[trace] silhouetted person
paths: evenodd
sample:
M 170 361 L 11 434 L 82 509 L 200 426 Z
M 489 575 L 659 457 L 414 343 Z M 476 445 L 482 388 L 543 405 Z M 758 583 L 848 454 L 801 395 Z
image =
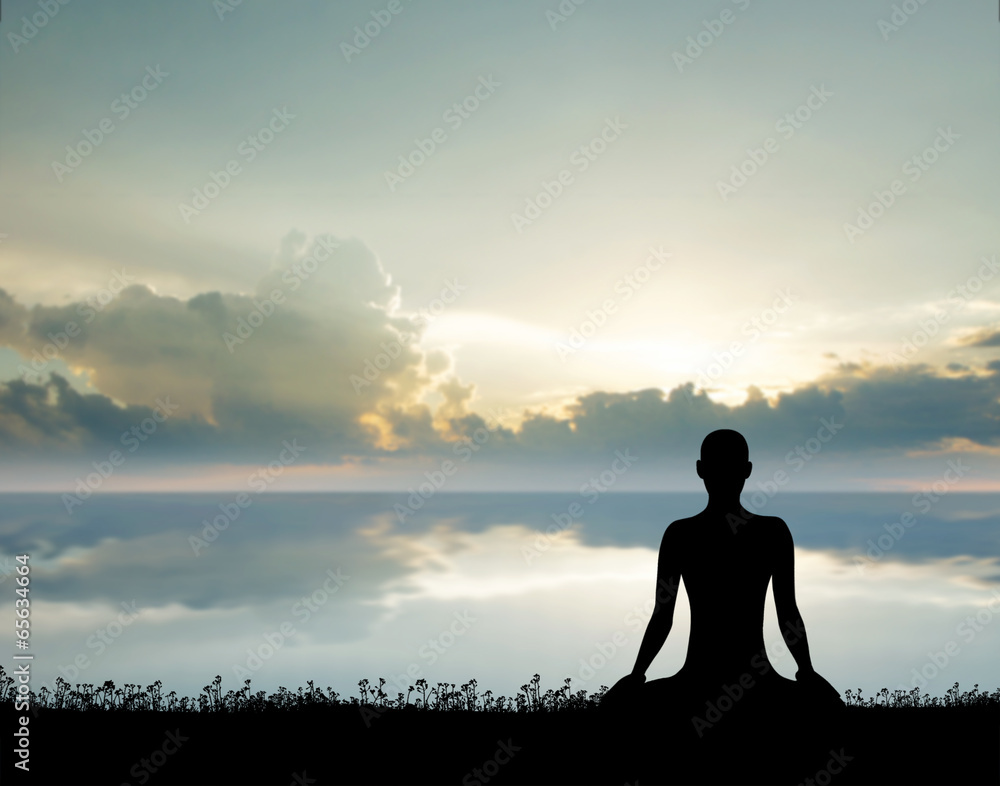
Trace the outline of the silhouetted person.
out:
M 695 516 L 670 523 L 663 536 L 658 557 L 655 605 L 632 671 L 608 692 L 602 704 L 606 711 L 622 711 L 654 732 L 657 719 L 668 718 L 674 726 L 692 733 L 691 739 L 715 741 L 762 732 L 784 734 L 797 723 L 814 725 L 843 706 L 837 691 L 813 669 L 805 628 L 795 599 L 793 541 L 786 523 L 778 517 L 755 515 L 741 507 L 740 494 L 752 470 L 747 443 L 740 433 L 730 430 L 717 430 L 705 437 L 696 469 L 709 495 L 707 507 Z M 644 675 L 670 633 L 678 587 L 682 578 L 690 602 L 690 636 L 684 666 L 675 675 L 646 683 Z M 764 604 L 769 581 L 772 585 L 780 632 L 797 665 L 796 681 L 777 674 L 768 660 L 763 637 Z

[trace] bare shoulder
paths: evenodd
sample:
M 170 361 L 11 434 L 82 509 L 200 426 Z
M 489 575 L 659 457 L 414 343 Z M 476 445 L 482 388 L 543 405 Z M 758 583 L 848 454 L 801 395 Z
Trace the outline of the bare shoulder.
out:
M 691 526 L 691 518 L 674 520 L 666 528 L 662 537 L 660 546 L 662 551 L 665 549 L 674 551 L 680 548 L 683 548 L 683 544 L 687 542 Z
M 676 520 L 670 523 L 667 527 L 664 534 L 664 538 L 680 538 L 685 536 L 690 530 L 694 521 L 693 517 L 689 517 Z
M 791 539 L 790 531 L 786 523 L 782 518 L 775 516 L 768 516 L 758 515 L 753 518 L 759 525 L 762 532 L 766 533 L 767 537 L 777 540 Z

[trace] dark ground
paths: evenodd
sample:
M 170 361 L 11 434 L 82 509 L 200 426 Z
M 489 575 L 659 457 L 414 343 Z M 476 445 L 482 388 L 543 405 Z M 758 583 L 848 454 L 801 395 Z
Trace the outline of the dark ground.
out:
M 637 717 L 616 718 L 594 710 L 512 713 L 453 711 L 387 710 L 366 722 L 357 706 L 252 713 L 191 713 L 156 711 L 88 711 L 43 709 L 31 721 L 31 770 L 27 778 L 12 767 L 10 736 L 5 732 L 0 779 L 4 783 L 63 784 L 465 784 L 727 783 L 960 784 L 1000 783 L 1000 709 L 983 707 L 845 708 L 840 726 L 821 734 L 795 717 L 767 725 L 724 718 L 698 741 L 689 722 L 672 729 L 648 724 L 647 738 L 635 738 Z M 8 709 L 5 729 L 16 728 Z

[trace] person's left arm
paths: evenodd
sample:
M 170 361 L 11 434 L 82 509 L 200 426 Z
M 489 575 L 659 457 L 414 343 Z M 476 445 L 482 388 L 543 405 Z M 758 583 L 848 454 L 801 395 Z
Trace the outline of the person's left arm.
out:
M 672 626 L 673 616 L 681 576 L 680 565 L 680 556 L 681 542 L 678 523 L 674 523 L 667 527 L 661 542 L 658 559 L 654 609 L 643 637 L 632 673 L 634 677 L 644 677 L 647 670 L 665 642 Z

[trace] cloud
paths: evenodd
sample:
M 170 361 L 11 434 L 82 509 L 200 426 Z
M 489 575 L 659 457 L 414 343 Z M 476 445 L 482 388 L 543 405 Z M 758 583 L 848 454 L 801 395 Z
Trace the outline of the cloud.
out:
M 444 495 L 432 498 L 424 510 L 401 526 L 391 508 L 405 494 L 263 495 L 196 557 L 189 541 L 232 495 L 108 495 L 68 515 L 53 495 L 23 495 L 8 500 L 0 519 L 0 556 L 31 552 L 35 578 L 44 583 L 48 603 L 104 603 L 112 607 L 133 599 L 145 609 L 179 606 L 193 610 L 256 608 L 271 621 L 280 620 L 294 601 L 316 590 L 328 569 L 349 577 L 337 597 L 338 614 L 353 620 L 350 637 L 360 635 L 369 622 L 394 617 L 402 604 L 419 599 L 523 593 L 557 581 L 553 575 L 572 566 L 573 580 L 605 570 L 628 572 L 611 549 L 656 551 L 666 523 L 697 512 L 705 502 L 704 492 L 602 496 L 591 505 L 578 494 Z M 785 518 L 799 548 L 826 552 L 852 575 L 875 575 L 901 563 L 931 565 L 950 559 L 954 576 L 966 576 L 976 592 L 997 582 L 998 515 L 994 496 L 947 493 L 927 507 L 908 494 L 831 494 L 780 494 L 765 511 Z M 571 527 L 552 530 L 553 514 L 564 514 L 574 501 L 585 510 Z M 912 525 L 892 528 L 908 512 Z M 454 572 L 460 563 L 468 567 L 460 581 Z
M 58 499 L 33 495 L 16 500 L 0 518 L 0 554 L 32 553 L 34 576 L 45 585 L 49 603 L 105 603 L 115 608 L 122 601 L 134 601 L 142 609 L 178 606 L 194 610 L 254 608 L 259 617 L 280 622 L 294 602 L 315 592 L 331 569 L 345 579 L 336 599 L 337 617 L 347 626 L 329 634 L 340 641 L 359 637 L 377 616 L 370 607 L 381 599 L 383 584 L 403 580 L 418 569 L 404 554 L 386 552 L 364 534 L 379 515 L 363 508 L 366 501 L 348 496 L 283 495 L 261 496 L 196 557 L 188 538 L 202 534 L 204 522 L 219 514 L 219 504 L 232 502 L 232 495 L 113 496 L 94 500 L 71 515 L 58 510 Z M 142 510 L 143 522 L 136 521 L 136 510 Z
M 756 457 L 777 456 L 814 437 L 824 422 L 844 425 L 827 449 L 833 454 L 944 449 L 951 445 L 992 448 L 1000 444 L 1000 361 L 982 368 L 953 364 L 940 371 L 928 365 L 893 367 L 843 362 L 833 373 L 768 400 L 755 386 L 741 405 L 723 405 L 689 383 L 670 390 L 594 391 L 580 396 L 556 413 L 545 408 L 522 412 L 519 426 L 497 425 L 475 411 L 475 384 L 459 381 L 447 352 L 424 353 L 418 342 L 427 319 L 399 311 L 400 293 L 371 250 L 358 240 L 338 240 L 326 235 L 310 239 L 295 230 L 284 237 L 271 264 L 251 293 L 207 291 L 182 300 L 119 276 L 122 286 L 67 305 L 24 305 L 0 289 L 0 342 L 22 354 L 24 377 L 0 385 L 0 439 L 10 463 L 28 456 L 56 458 L 120 444 L 123 434 L 155 413 L 159 401 L 169 400 L 178 407 L 143 451 L 158 460 L 195 464 L 223 461 L 248 464 L 271 458 L 284 440 L 299 439 L 308 449 L 307 463 L 334 465 L 347 462 L 451 457 L 457 444 L 489 428 L 490 439 L 476 451 L 477 466 L 535 466 L 591 461 L 625 447 L 640 452 L 645 463 L 691 459 L 708 431 L 733 428 L 745 434 Z M 47 358 L 57 355 L 95 391 L 86 393 L 49 368 Z
M 27 359 L 21 370 L 25 379 L 9 381 L 0 391 L 0 438 L 9 448 L 81 448 L 115 441 L 120 433 L 142 418 L 158 399 L 169 397 L 180 408 L 150 449 L 158 453 L 169 445 L 187 445 L 194 460 L 238 459 L 248 447 L 274 449 L 282 440 L 299 437 L 311 446 L 313 459 L 336 462 L 345 454 L 374 454 L 409 442 L 400 436 L 409 429 L 412 439 L 435 440 L 429 411 L 417 400 L 451 365 L 439 352 L 429 362 L 415 343 L 423 326 L 421 319 L 398 313 L 399 293 L 373 253 L 358 241 L 338 241 L 325 235 L 308 244 L 300 232 L 286 236 L 277 257 L 252 293 L 205 292 L 183 301 L 137 283 L 95 299 L 58 306 L 24 306 L 0 290 L 0 340 Z M 47 366 L 56 351 L 72 370 L 85 373 L 99 393 L 81 396 Z M 397 439 L 387 441 L 380 432 L 379 418 L 392 420 Z
M 980 347 L 1000 347 L 1000 330 L 992 329 L 983 329 L 967 337 L 962 343 L 967 346 Z
M 753 387 L 744 403 L 734 406 L 718 403 L 690 384 L 666 392 L 657 388 L 621 393 L 595 392 L 578 397 L 562 414 L 527 412 L 519 428 L 500 427 L 468 409 L 474 388 L 450 377 L 433 388 L 444 400 L 435 413 L 415 400 L 415 393 L 430 382 L 418 352 L 382 392 L 383 398 L 366 404 L 352 392 L 339 396 L 309 388 L 308 374 L 287 358 L 275 359 L 279 347 L 260 342 L 261 349 L 223 370 L 213 368 L 213 389 L 206 415 L 189 410 L 165 421 L 147 450 L 197 462 L 224 458 L 237 460 L 243 449 L 271 450 L 283 440 L 299 437 L 311 448 L 310 462 L 338 462 L 343 455 L 408 458 L 450 455 L 455 444 L 486 428 L 492 435 L 477 454 L 494 463 L 557 459 L 573 461 L 607 455 L 627 446 L 651 460 L 694 457 L 706 433 L 719 428 L 733 428 L 745 434 L 756 456 L 784 454 L 790 447 L 815 437 L 824 421 L 839 427 L 828 449 L 833 452 L 932 450 L 954 445 L 990 449 L 1000 446 L 1000 363 L 941 376 L 930 366 L 884 367 L 844 366 L 834 374 L 768 400 Z M 120 436 L 155 411 L 155 407 L 117 404 L 109 395 L 80 393 L 55 373 L 44 385 L 12 380 L 0 388 L 0 443 L 13 451 L 33 453 L 80 451 L 117 443 Z M 130 383 L 124 364 L 112 367 L 123 386 Z M 318 380 L 339 376 L 330 368 L 312 374 Z M 182 396 L 163 395 L 181 406 Z M 167 373 L 158 363 L 155 373 Z
M 948 440 L 965 440 L 980 447 L 1000 445 L 1000 363 L 991 363 L 986 369 L 942 376 L 927 364 L 897 368 L 844 364 L 834 373 L 768 401 L 758 389 L 751 387 L 743 404 L 731 406 L 715 402 L 703 391 L 696 391 L 690 383 L 667 392 L 655 388 L 624 393 L 595 392 L 579 397 L 568 407 L 566 416 L 536 414 L 525 420 L 515 442 L 499 443 L 497 450 L 554 455 L 608 454 L 627 445 L 649 458 L 695 457 L 706 433 L 719 428 L 737 429 L 746 436 L 755 454 L 784 454 L 790 447 L 815 437 L 824 420 L 843 425 L 829 445 L 830 452 L 901 451 L 908 448 L 936 446 Z

